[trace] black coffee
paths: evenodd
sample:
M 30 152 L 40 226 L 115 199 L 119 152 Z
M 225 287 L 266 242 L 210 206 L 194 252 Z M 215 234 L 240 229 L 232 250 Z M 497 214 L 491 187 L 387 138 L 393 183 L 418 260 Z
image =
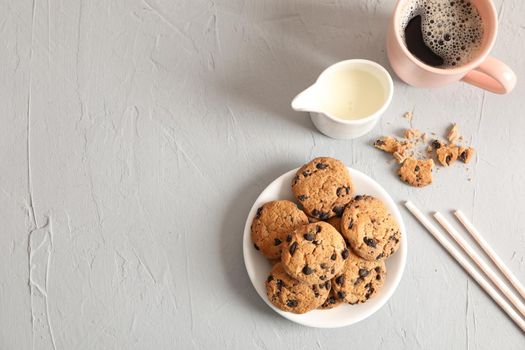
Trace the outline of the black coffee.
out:
M 408 50 L 421 61 L 428 65 L 441 68 L 446 68 L 463 65 L 472 60 L 481 47 L 483 35 L 483 23 L 478 11 L 474 5 L 468 0 L 451 1 L 439 0 L 413 0 L 407 4 L 404 16 L 402 20 L 402 35 Z

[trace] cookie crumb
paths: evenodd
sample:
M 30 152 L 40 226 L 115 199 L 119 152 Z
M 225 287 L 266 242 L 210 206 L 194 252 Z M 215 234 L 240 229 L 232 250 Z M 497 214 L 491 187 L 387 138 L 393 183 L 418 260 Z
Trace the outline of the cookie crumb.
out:
M 395 152 L 394 151 L 393 156 L 399 164 L 403 163 L 406 158 L 407 158 L 403 153 Z
M 401 141 L 389 136 L 385 136 L 387 137 L 382 137 L 378 139 L 373 143 L 375 147 L 384 151 L 388 153 L 394 153 L 396 152 L 403 153 L 411 147 L 411 145 L 405 141 Z
M 413 117 L 413 113 L 409 111 L 404 114 L 404 118 L 408 120 L 410 122 L 412 121 Z
M 458 151 L 458 157 L 461 161 L 465 163 L 469 163 L 472 158 L 474 153 L 474 149 L 471 147 L 461 146 Z
M 459 152 L 459 148 L 457 146 L 453 145 L 444 145 L 437 149 L 436 151 L 436 155 L 439 161 L 443 166 L 447 167 L 449 166 L 457 160 Z
M 398 170 L 398 174 L 401 180 L 412 186 L 417 187 L 423 187 L 428 185 L 432 183 L 432 170 L 434 166 L 434 163 L 432 159 L 420 160 L 410 157 L 405 160 L 402 165 Z
M 450 128 L 447 135 L 447 140 L 451 143 L 455 142 L 458 139 L 459 135 L 459 128 L 458 124 L 454 123 Z
M 421 133 L 418 129 L 412 128 L 408 129 L 406 129 L 404 133 L 404 138 L 410 140 L 412 140 L 418 138 L 421 134 Z

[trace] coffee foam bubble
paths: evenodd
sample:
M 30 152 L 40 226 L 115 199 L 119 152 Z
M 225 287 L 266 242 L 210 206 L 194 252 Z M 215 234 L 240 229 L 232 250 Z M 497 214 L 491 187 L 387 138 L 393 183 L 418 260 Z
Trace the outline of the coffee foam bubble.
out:
M 451 1 L 439 0 L 414 0 L 407 3 L 403 17 L 401 19 L 401 28 L 400 32 L 404 40 L 404 30 L 411 19 L 419 15 L 422 19 L 422 32 L 425 44 L 428 47 L 436 54 L 443 58 L 444 62 L 443 67 L 455 67 L 463 65 L 474 59 L 481 46 L 483 35 L 483 26 L 481 17 L 476 7 L 468 0 L 455 0 Z

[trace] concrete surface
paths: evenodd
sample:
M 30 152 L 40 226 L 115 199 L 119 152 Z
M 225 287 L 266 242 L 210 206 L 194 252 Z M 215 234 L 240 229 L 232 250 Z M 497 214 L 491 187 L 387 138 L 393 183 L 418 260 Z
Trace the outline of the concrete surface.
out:
M 277 176 L 318 155 L 334 156 L 377 179 L 397 201 L 410 199 L 427 211 L 463 208 L 519 277 L 525 281 L 525 164 L 523 97 L 525 93 L 524 2 L 517 0 L 496 1 L 501 23 L 499 37 L 493 53 L 514 68 L 520 80 L 514 93 L 500 97 L 460 83 L 439 90 L 414 89 L 396 80 L 394 100 L 381 123 L 371 134 L 353 141 L 335 141 L 319 134 L 305 114 L 291 112 L 288 102 L 330 64 L 346 58 L 368 58 L 387 66 L 384 44 L 387 20 L 395 1 L 233 0 L 122 0 L 118 1 L 56 0 L 6 0 L 0 2 L 0 102 L 2 126 L 0 136 L 0 349 L 273 349 L 347 348 L 388 349 L 524 349 L 525 336 L 403 208 L 409 231 L 409 259 L 403 282 L 389 303 L 374 316 L 357 325 L 337 330 L 314 330 L 296 325 L 274 314 L 257 295 L 246 276 L 241 253 L 241 236 L 247 212 L 260 191 Z M 414 110 L 414 126 L 441 134 L 452 121 L 458 122 L 468 141 L 479 151 L 473 165 L 438 171 L 434 186 L 419 190 L 400 184 L 387 157 L 369 146 L 377 135 L 396 132 L 407 125 L 401 114 Z

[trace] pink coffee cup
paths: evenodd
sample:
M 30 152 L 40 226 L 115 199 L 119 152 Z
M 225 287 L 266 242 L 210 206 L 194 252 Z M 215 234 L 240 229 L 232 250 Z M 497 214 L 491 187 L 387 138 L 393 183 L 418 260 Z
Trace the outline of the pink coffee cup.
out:
M 415 87 L 440 87 L 460 80 L 491 92 L 502 94 L 509 93 L 515 86 L 517 78 L 514 72 L 504 63 L 489 55 L 497 37 L 497 12 L 491 0 L 472 0 L 472 4 L 478 9 L 484 26 L 484 31 L 481 48 L 475 57 L 468 63 L 458 67 L 450 68 L 438 68 L 430 66 L 417 59 L 407 48 L 401 35 L 402 27 L 401 23 L 402 17 L 406 12 L 404 7 L 410 4 L 410 0 L 399 0 L 394 11 L 389 27 L 389 32 L 387 38 L 387 53 L 391 66 L 400 79 Z

